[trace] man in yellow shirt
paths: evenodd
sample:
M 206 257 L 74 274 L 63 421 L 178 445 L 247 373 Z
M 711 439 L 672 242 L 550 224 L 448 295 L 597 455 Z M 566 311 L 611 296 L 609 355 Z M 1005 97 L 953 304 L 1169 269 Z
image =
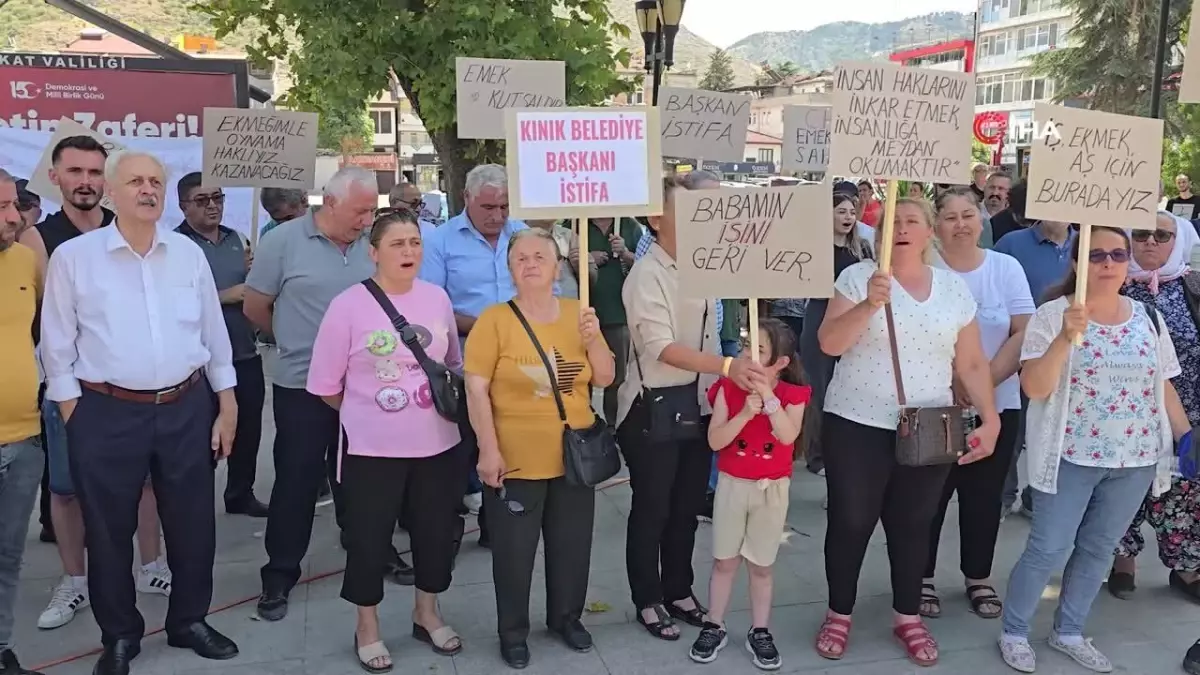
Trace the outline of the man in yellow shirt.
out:
M 0 168 L 0 373 L 4 373 L 4 386 L 0 388 L 0 675 L 36 675 L 20 666 L 11 648 L 16 592 L 31 512 L 40 482 L 44 456 L 39 436 L 40 420 L 37 400 L 39 381 L 31 330 L 39 292 L 36 256 L 32 250 L 15 243 L 18 228 L 22 222 L 17 206 L 17 192 L 14 178 Z

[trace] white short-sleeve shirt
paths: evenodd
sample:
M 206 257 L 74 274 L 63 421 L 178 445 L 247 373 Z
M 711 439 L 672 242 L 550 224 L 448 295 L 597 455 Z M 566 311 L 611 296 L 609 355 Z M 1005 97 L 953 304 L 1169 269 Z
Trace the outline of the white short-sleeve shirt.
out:
M 933 275 L 931 293 L 927 300 L 918 303 L 896 280 L 892 280 L 891 301 L 896 325 L 898 350 L 908 406 L 947 406 L 952 404 L 952 366 L 958 334 L 976 315 L 976 304 L 966 283 L 956 273 L 932 267 Z M 837 364 L 826 395 L 824 410 L 853 422 L 882 429 L 895 429 L 898 421 L 899 404 L 893 371 L 884 308 L 874 313 L 859 340 L 843 354 Z M 868 281 L 877 269 L 875 261 L 863 261 L 845 269 L 835 283 L 835 291 L 856 304 L 866 299 Z
M 976 318 L 980 330 L 983 350 L 988 360 L 993 359 L 1010 337 L 1013 316 L 1032 315 L 1036 308 L 1026 276 L 1019 262 L 1011 256 L 985 249 L 984 262 L 974 270 L 962 272 L 946 268 L 964 280 L 977 304 Z M 997 410 L 1019 410 L 1021 406 L 1019 376 L 1015 374 L 994 388 Z

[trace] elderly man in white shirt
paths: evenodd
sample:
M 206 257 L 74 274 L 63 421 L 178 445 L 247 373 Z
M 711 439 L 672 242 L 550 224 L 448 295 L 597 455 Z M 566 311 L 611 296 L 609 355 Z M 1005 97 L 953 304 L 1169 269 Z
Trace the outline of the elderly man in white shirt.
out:
M 231 348 L 214 282 L 202 250 L 182 235 L 156 228 L 164 206 L 165 168 L 155 156 L 130 151 L 109 156 L 104 170 L 117 215 L 114 225 L 85 234 L 60 245 L 49 264 L 42 316 L 42 356 L 47 379 L 47 399 L 57 402 L 67 426 L 69 459 L 88 534 L 88 578 L 94 614 L 102 633 L 103 652 L 93 675 L 127 675 L 146 627 L 135 605 L 132 540 L 137 524 L 137 505 L 148 474 L 156 491 L 174 584 L 166 620 L 167 644 L 191 649 L 204 658 L 227 659 L 238 655 L 237 645 L 204 622 L 212 597 L 215 544 L 214 473 L 216 462 L 229 454 L 236 427 L 235 375 Z

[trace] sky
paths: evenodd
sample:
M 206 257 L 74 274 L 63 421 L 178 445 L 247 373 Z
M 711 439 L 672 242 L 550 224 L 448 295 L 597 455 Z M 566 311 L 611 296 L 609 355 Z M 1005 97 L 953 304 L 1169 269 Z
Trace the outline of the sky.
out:
M 719 47 L 724 48 L 751 34 L 762 31 L 808 30 L 823 24 L 841 21 L 887 22 L 939 11 L 971 12 L 977 10 L 977 0 L 854 0 L 842 3 L 837 0 L 687 0 L 683 16 L 683 24 L 691 31 Z

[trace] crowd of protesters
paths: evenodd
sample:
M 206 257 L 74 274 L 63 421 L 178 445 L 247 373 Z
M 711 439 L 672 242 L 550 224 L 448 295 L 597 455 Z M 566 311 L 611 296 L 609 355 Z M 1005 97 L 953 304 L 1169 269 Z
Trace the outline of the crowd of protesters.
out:
M 1152 524 L 1172 588 L 1200 599 L 1200 532 L 1194 522 L 1197 485 L 1174 470 L 1173 445 L 1200 422 L 1200 284 L 1188 261 L 1199 239 L 1190 222 L 1163 211 L 1153 232 L 1094 227 L 1091 249 L 1080 251 L 1076 225 L 1025 219 L 1025 188 L 1003 172 L 976 171 L 968 188 L 911 183 L 895 205 L 891 242 L 882 241 L 883 206 L 871 181 L 832 184 L 834 295 L 828 300 L 781 299 L 767 303 L 756 355 L 743 348 L 746 309 L 740 300 L 687 300 L 678 294 L 676 200 L 680 191 L 719 188 L 719 177 L 701 171 L 663 178 L 663 214 L 642 219 L 588 219 L 586 251 L 572 226 L 509 218 L 506 169 L 484 164 L 467 174 L 463 211 L 440 225 L 419 216 L 423 196 L 414 185 L 399 185 L 381 210 L 373 171 L 344 167 L 325 184 L 319 209 L 301 191 L 263 190 L 262 205 L 272 218 L 256 245 L 223 223 L 225 194 L 191 173 L 170 183 L 160 159 L 142 152 L 111 153 L 90 138 L 73 136 L 53 148 L 51 175 L 63 209 L 42 219 L 40 197 L 0 170 L 0 370 L 6 374 L 0 411 L 0 675 L 25 675 L 12 649 L 13 605 L 28 521 L 41 486 L 41 540 L 58 546 L 63 576 L 36 625 L 54 630 L 90 606 L 102 636 L 96 675 L 129 674 L 146 627 L 135 605 L 137 592 L 168 595 L 167 642 L 213 660 L 235 658 L 239 647 L 205 622 L 213 592 L 215 466 L 226 460 L 225 512 L 267 520 L 258 618 L 284 621 L 306 555 L 320 494 L 329 491 L 347 560 L 340 595 L 357 609 L 352 651 L 361 669 L 380 674 L 396 668 L 378 610 L 387 581 L 416 587 L 410 635 L 442 656 L 467 647 L 437 605 L 451 580 L 468 513 L 478 514 L 479 544 L 491 550 L 500 658 L 512 669 L 529 666 L 530 599 L 539 544 L 545 561 L 546 628 L 574 652 L 594 648 L 584 618 L 597 483 L 580 477 L 573 438 L 596 428 L 612 436 L 630 476 L 625 567 L 635 619 L 654 639 L 678 642 L 686 625 L 700 629 L 686 654 L 697 663 L 713 663 L 726 645 L 733 580 L 743 562 L 748 570 L 751 616 L 743 644 L 757 668 L 775 671 L 783 663 L 770 626 L 773 571 L 786 521 L 794 461 L 826 479 L 828 519 L 824 547 L 829 607 L 813 641 L 820 657 L 841 660 L 850 647 L 854 607 L 868 542 L 880 522 L 889 542 L 894 637 L 913 664 L 931 667 L 940 657 L 930 620 L 944 616 L 934 574 L 948 502 L 956 495 L 963 591 L 975 616 L 998 620 L 1002 660 L 1017 671 L 1034 672 L 1029 625 L 1052 573 L 1067 568 L 1049 645 L 1097 673 L 1114 667 L 1083 632 L 1090 608 L 1104 581 L 1118 598 L 1132 596 L 1143 520 Z M 916 459 L 903 453 L 910 410 L 954 410 L 943 418 L 951 461 Z M 1014 505 L 1033 517 L 1031 534 L 1001 596 L 992 578 L 999 526 Z M 271 445 L 275 479 L 269 497 L 253 492 L 268 384 L 276 431 Z M 713 522 L 712 568 L 707 589 L 697 588 L 694 554 L 699 519 Z M 172 230 L 159 228 L 166 189 L 176 189 L 185 220 Z M 397 526 L 409 534 L 411 564 L 391 541 Z M 1029 487 L 1017 498 L 1017 458 L 1026 461 Z M 1087 275 L 1087 302 L 1073 298 L 1076 278 Z M 588 302 L 579 302 L 581 274 L 591 281 Z M 882 247 L 892 250 L 889 270 L 875 262 Z

